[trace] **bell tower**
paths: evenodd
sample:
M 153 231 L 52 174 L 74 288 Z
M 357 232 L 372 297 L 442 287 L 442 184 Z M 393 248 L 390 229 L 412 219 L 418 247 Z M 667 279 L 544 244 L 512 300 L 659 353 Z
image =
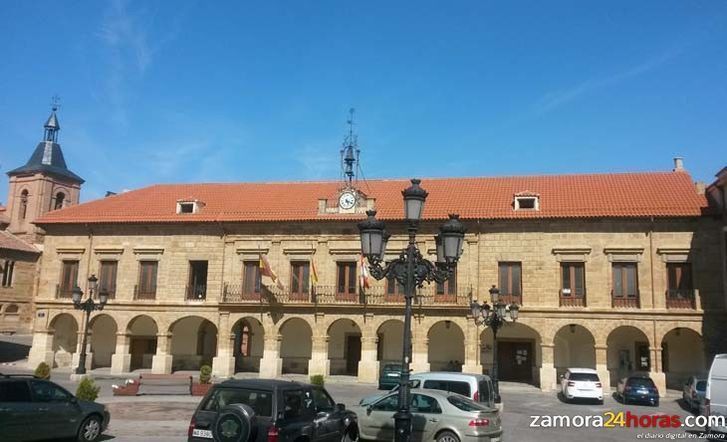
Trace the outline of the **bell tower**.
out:
M 42 230 L 31 223 L 46 212 L 78 204 L 80 195 L 80 187 L 85 181 L 67 168 L 58 139 L 60 128 L 57 113 L 59 107 L 57 98 L 54 98 L 51 114 L 44 125 L 44 135 L 26 164 L 8 172 L 9 180 L 9 191 L 6 215 L 9 220 L 8 231 L 21 237 L 29 242 L 34 243 L 42 241 Z

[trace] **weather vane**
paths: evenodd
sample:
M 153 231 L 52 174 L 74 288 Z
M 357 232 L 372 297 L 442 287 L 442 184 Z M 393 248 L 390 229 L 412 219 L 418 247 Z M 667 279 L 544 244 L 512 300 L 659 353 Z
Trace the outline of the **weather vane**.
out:
M 51 106 L 53 111 L 56 111 L 60 109 L 60 98 L 56 93 L 51 99 Z

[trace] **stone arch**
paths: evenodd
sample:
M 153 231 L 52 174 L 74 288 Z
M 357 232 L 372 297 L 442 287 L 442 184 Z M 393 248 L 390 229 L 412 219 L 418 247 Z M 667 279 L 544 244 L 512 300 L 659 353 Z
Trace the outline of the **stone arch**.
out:
M 0 315 L 6 323 L 12 323 L 19 322 L 20 318 L 20 307 L 16 304 L 11 303 L 3 306 L 2 310 L 0 313 Z
M 702 375 L 706 376 L 708 369 L 705 356 L 703 337 L 698 332 L 691 328 L 681 327 L 676 327 L 667 332 L 663 337 L 661 343 L 661 366 L 662 370 L 665 374 L 667 388 L 679 389 L 688 379 L 691 375 Z
M 497 334 L 498 350 L 498 376 L 500 380 L 529 383 L 535 385 L 541 385 L 540 368 L 543 364 L 541 347 L 542 339 L 540 333 L 534 328 L 524 322 L 508 322 L 499 329 Z M 494 336 L 490 327 L 486 327 L 480 334 L 481 352 L 480 359 L 486 373 L 492 373 L 494 350 Z
M 377 358 L 382 368 L 385 363 L 400 363 L 402 358 L 404 322 L 398 319 L 389 319 L 382 322 L 378 327 L 376 331 L 377 339 Z
M 101 367 L 110 367 L 112 356 L 115 352 L 117 333 L 117 325 L 115 320 L 108 314 L 98 314 L 92 318 L 89 325 L 90 335 L 90 340 L 91 364 L 92 368 Z
M 78 341 L 78 333 L 79 329 L 77 320 L 74 316 L 68 313 L 60 313 L 53 317 L 50 323 L 50 329 L 53 333 L 53 344 L 52 348 L 54 352 L 54 367 L 71 367 L 73 362 L 73 355 L 76 353 Z
M 259 372 L 261 359 L 264 351 L 264 339 L 265 331 L 262 323 L 254 317 L 247 316 L 237 320 L 232 328 L 232 333 L 234 337 L 233 351 L 233 355 L 235 359 L 235 372 Z
M 650 341 L 648 335 L 642 329 L 632 325 L 620 325 L 613 329 L 609 334 L 606 340 L 607 344 L 607 365 L 612 386 L 618 385 L 618 380 L 635 372 L 650 372 L 652 363 L 651 356 Z
M 294 373 L 307 374 L 308 370 L 309 362 L 312 356 L 312 328 L 310 324 L 306 319 L 299 317 L 293 317 L 286 320 L 280 325 L 279 330 L 281 338 L 281 343 L 280 356 L 282 360 L 282 373 Z
M 348 318 L 338 318 L 329 325 L 327 332 L 328 340 L 328 355 L 330 366 L 329 370 L 331 375 L 342 375 L 357 376 L 359 363 L 361 359 L 361 342 L 362 332 L 360 326 L 355 320 Z
M 557 377 L 565 373 L 568 368 L 596 368 L 596 361 L 595 338 L 592 332 L 588 328 L 578 324 L 573 323 L 561 327 L 554 335 L 554 366 L 556 370 L 556 383 Z
M 428 360 L 431 371 L 457 371 L 461 372 L 464 361 L 465 353 L 465 338 L 463 330 L 456 322 L 449 320 L 441 320 L 432 325 L 428 331 Z
M 56 192 L 54 197 L 53 198 L 53 202 L 52 206 L 53 210 L 58 210 L 62 208 L 63 208 L 65 199 L 66 199 L 66 194 L 65 190 L 61 189 Z
M 126 325 L 125 330 L 129 339 L 130 367 L 131 371 L 138 369 L 150 369 L 152 366 L 152 359 L 156 351 L 159 328 L 156 321 L 148 315 L 138 315 L 131 319 Z
M 208 319 L 194 314 L 177 319 L 169 325 L 169 330 L 171 334 L 170 351 L 172 358 L 172 371 L 183 370 L 199 370 L 202 365 L 212 365 L 212 359 L 216 356 L 217 344 L 217 326 Z
M 19 202 L 18 219 L 22 220 L 26 219 L 27 215 L 27 211 L 29 202 L 29 198 L 30 194 L 27 188 L 21 190 L 19 197 Z

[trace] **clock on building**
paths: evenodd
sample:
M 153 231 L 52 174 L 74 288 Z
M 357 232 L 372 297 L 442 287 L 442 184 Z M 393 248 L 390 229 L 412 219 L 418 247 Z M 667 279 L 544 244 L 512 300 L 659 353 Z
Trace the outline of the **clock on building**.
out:
M 356 202 L 356 195 L 354 191 L 345 191 L 340 195 L 339 200 L 339 207 L 342 209 L 347 210 L 351 209 L 355 206 Z

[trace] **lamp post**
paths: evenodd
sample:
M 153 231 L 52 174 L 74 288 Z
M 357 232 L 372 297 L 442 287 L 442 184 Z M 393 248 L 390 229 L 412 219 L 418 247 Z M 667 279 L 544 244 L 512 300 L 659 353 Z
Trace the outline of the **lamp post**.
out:
M 99 293 L 99 303 L 94 302 L 93 295 L 98 286 L 98 280 L 95 275 L 91 275 L 88 279 L 88 286 L 89 297 L 84 301 L 82 301 L 84 293 L 77 285 L 73 290 L 72 297 L 74 308 L 85 312 L 85 324 L 83 336 L 81 352 L 78 365 L 75 372 L 78 376 L 86 373 L 86 351 L 89 325 L 91 312 L 97 310 L 102 311 L 108 300 L 108 292 L 103 288 Z
M 491 301 L 491 305 L 486 302 L 480 304 L 472 300 L 470 306 L 472 315 L 476 324 L 490 327 L 493 332 L 493 361 L 492 378 L 496 402 L 500 402 L 498 370 L 498 352 L 497 334 L 499 329 L 509 320 L 514 322 L 518 319 L 519 306 L 514 303 L 507 305 L 503 302 L 499 295 L 499 290 L 494 284 L 489 290 Z
M 441 283 L 453 276 L 456 263 L 461 255 L 465 229 L 456 214 L 449 215 L 449 219 L 440 228 L 440 233 L 435 237 L 437 256 L 436 263 L 424 259 L 416 244 L 416 236 L 428 193 L 419 186 L 421 180 L 411 179 L 411 186 L 402 191 L 405 217 L 409 239 L 406 249 L 394 260 L 385 263 L 386 246 L 390 235 L 385 229 L 385 224 L 375 218 L 376 210 L 367 211 L 368 218 L 359 223 L 362 253 L 368 259 L 371 275 L 378 280 L 389 276 L 405 287 L 405 300 L 402 363 L 398 401 L 398 411 L 394 414 L 395 426 L 395 441 L 400 442 L 409 442 L 412 430 L 412 416 L 410 410 L 410 387 L 409 383 L 411 356 L 412 352 L 411 331 L 412 301 L 415 295 L 415 289 L 423 287 L 424 282 L 434 282 Z

